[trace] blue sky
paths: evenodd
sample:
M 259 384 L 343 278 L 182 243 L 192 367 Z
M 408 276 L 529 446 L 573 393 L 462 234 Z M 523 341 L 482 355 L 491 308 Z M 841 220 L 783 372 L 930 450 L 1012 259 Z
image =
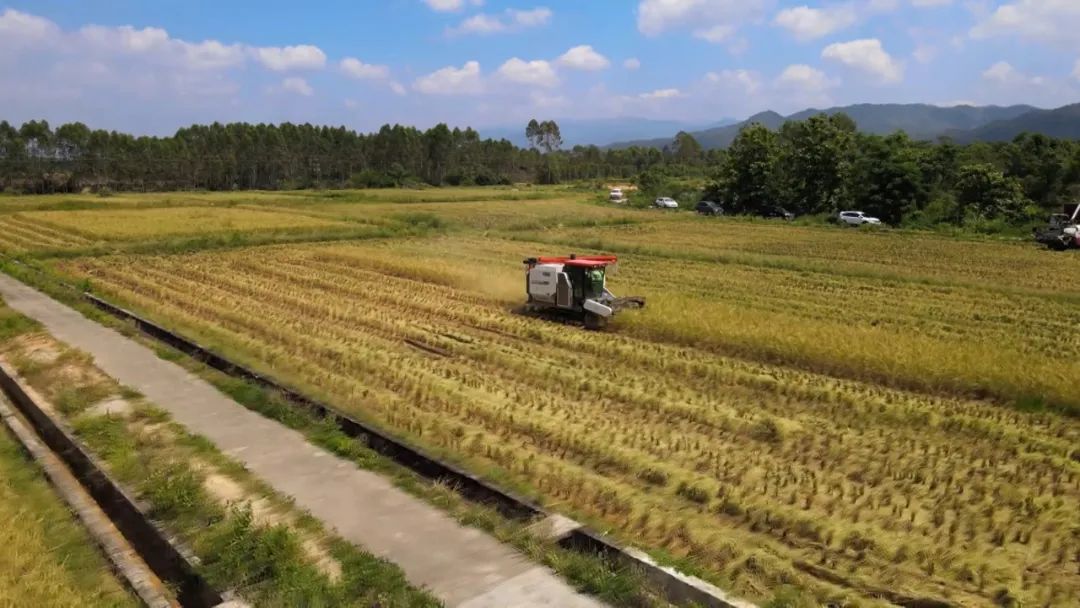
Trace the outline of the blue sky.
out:
M 439 121 L 480 127 L 523 123 L 531 117 L 574 118 L 644 117 L 702 123 L 773 109 L 781 112 L 861 102 L 898 102 L 1063 105 L 1080 99 L 1080 0 L 851 0 L 832 2 L 773 0 L 359 0 L 334 2 L 269 0 L 108 0 L 0 0 L 0 117 L 14 122 L 43 117 L 55 123 L 77 120 L 99 127 L 163 135 L 191 122 L 226 121 L 327 123 L 368 130 L 393 121 L 427 127 Z

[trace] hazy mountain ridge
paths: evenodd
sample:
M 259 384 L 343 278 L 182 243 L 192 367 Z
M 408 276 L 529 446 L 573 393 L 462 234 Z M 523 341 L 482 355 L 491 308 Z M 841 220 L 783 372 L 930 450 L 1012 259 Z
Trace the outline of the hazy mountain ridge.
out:
M 745 125 L 757 122 L 776 130 L 787 120 L 803 120 L 811 116 L 822 113 L 830 115 L 842 112 L 850 116 L 862 132 L 883 135 L 902 130 L 915 140 L 932 140 L 943 135 L 961 140 L 966 133 L 973 133 L 973 141 L 983 139 L 976 132 L 995 123 L 1002 132 L 1010 130 L 1007 124 L 1018 121 L 1030 114 L 1039 115 L 1061 110 L 1042 110 L 1026 105 L 1004 106 L 964 106 L 942 107 L 925 104 L 858 104 L 824 109 L 808 109 L 786 116 L 770 111 L 759 113 L 741 122 L 721 127 L 690 132 L 705 149 L 727 148 Z M 663 147 L 672 141 L 674 133 L 666 137 L 634 140 L 610 144 L 610 148 L 624 148 L 632 146 Z M 1038 120 L 1034 118 L 1023 120 L 1020 124 L 1039 124 L 1056 125 L 1065 119 L 1055 115 Z M 1080 132 L 1080 120 L 1074 129 Z M 1075 114 L 1080 117 L 1080 104 Z M 1052 131 L 1046 135 L 1056 135 Z

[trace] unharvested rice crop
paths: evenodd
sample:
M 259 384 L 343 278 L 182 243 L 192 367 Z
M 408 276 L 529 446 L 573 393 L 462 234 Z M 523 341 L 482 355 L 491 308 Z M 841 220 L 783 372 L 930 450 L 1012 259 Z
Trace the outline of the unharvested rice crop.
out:
M 233 232 L 253 232 L 333 228 L 346 226 L 331 220 L 269 211 L 211 207 L 170 207 L 168 208 L 108 210 L 40 211 L 21 214 L 26 220 L 85 237 L 108 240 L 133 240 L 176 235 L 197 235 Z
M 1068 295 L 1074 303 L 1080 302 L 1080 267 L 1074 256 L 1054 256 L 1029 242 L 971 241 L 923 233 L 878 232 L 854 229 L 794 227 L 782 222 L 695 218 L 669 222 L 605 227 L 601 229 L 568 228 L 534 235 L 538 239 L 580 248 L 585 246 L 608 251 L 642 253 L 656 256 L 792 269 L 802 271 L 821 271 L 849 276 L 920 281 L 938 285 L 968 284 L 983 287 L 992 292 L 1026 290 L 1046 294 Z
M 0 427 L 0 548 L 0 606 L 45 606 L 61 608 L 133 607 L 139 605 L 112 574 L 106 560 L 98 551 L 94 543 L 18 445 L 5 427 Z
M 43 250 L 63 250 L 79 248 L 90 244 L 92 240 L 71 231 L 55 228 L 37 221 L 30 220 L 20 214 L 0 215 L 0 251 L 11 254 L 25 253 Z
M 651 297 L 646 311 L 626 313 L 609 333 L 594 333 L 515 315 L 509 309 L 522 298 L 521 258 L 560 249 L 534 242 L 468 237 L 392 240 L 377 243 L 260 247 L 227 252 L 164 256 L 120 256 L 63 262 L 61 271 L 89 279 L 105 294 L 430 449 L 642 546 L 690 561 L 709 578 L 748 597 L 761 600 L 788 583 L 808 590 L 817 599 L 872 604 L 884 588 L 904 597 L 940 598 L 970 606 L 1013 599 L 1036 605 L 1076 605 L 1080 592 L 1080 422 L 1057 413 L 1019 409 L 1041 399 L 1076 406 L 1070 390 L 1078 373 L 1073 300 L 1046 296 L 1021 280 L 1008 292 L 965 279 L 965 257 L 927 260 L 910 280 L 781 264 L 705 261 L 677 238 L 695 224 L 653 235 L 648 255 L 626 255 L 611 287 Z M 990 257 L 1010 255 L 993 244 L 964 243 Z M 842 231 L 816 231 L 826 238 L 849 239 Z
M 531 200 L 486 200 L 454 202 L 408 203 L 328 203 L 293 205 L 281 210 L 348 221 L 406 221 L 426 216 L 453 227 L 461 227 L 480 230 L 552 230 L 569 227 L 632 223 L 668 219 L 664 214 L 595 204 L 583 204 L 578 198 Z

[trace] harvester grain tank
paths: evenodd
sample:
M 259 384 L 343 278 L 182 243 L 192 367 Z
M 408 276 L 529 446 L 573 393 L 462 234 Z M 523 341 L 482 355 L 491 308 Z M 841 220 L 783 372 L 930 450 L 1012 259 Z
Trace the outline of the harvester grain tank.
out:
M 566 257 L 538 257 L 525 259 L 527 299 L 525 312 L 581 321 L 587 329 L 603 329 L 611 317 L 625 309 L 645 307 L 645 300 L 641 297 L 617 297 L 606 288 L 607 271 L 616 272 L 617 256 L 583 256 L 571 255 Z
M 1064 250 L 1080 247 L 1080 204 L 1064 205 L 1063 213 L 1052 215 L 1046 227 L 1034 229 L 1034 235 L 1036 241 L 1056 250 Z

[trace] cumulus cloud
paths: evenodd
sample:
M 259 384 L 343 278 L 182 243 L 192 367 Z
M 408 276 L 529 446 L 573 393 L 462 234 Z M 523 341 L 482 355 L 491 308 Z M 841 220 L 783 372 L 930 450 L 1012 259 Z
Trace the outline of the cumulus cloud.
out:
M 639 59 L 635 58 L 628 58 L 623 61 L 623 67 L 626 69 L 631 71 L 640 69 L 641 63 Z
M 382 65 L 367 64 L 356 58 L 350 57 L 346 57 L 340 62 L 339 67 L 344 74 L 351 78 L 361 80 L 380 80 L 389 77 L 390 72 L 389 67 Z
M 671 99 L 680 97 L 682 94 L 680 90 L 673 88 L 665 88 L 639 94 L 638 98 L 642 100 L 650 101 Z
M 805 64 L 794 64 L 785 68 L 775 80 L 775 85 L 781 88 L 795 89 L 806 92 L 822 92 L 833 87 L 836 83 L 827 77 L 823 72 Z
M 1030 76 L 1021 72 L 1009 63 L 1005 61 L 999 61 L 984 71 L 982 74 L 983 79 L 1001 85 L 1030 85 L 1039 86 L 1045 84 L 1045 78 L 1037 76 Z
M 252 52 L 255 59 L 265 67 L 274 71 L 309 70 L 321 69 L 325 66 L 327 58 L 324 52 L 318 47 L 311 45 L 297 45 L 295 46 L 254 48 Z
M 698 37 L 708 40 L 725 39 L 744 22 L 761 16 L 767 8 L 773 4 L 773 0 L 639 0 L 637 24 L 639 31 L 647 36 L 655 36 L 671 30 L 682 29 L 690 29 Z
M 61 36 L 61 30 L 55 23 L 43 18 L 11 9 L 5 9 L 0 15 L 0 40 L 4 46 L 15 47 L 21 46 L 28 47 L 40 45 L 47 45 Z
M 872 76 L 880 82 L 885 83 L 895 83 L 903 80 L 903 66 L 887 53 L 878 39 L 862 39 L 843 43 L 836 43 L 828 45 L 822 52 L 823 58 L 841 63 L 848 67 Z
M 312 96 L 314 92 L 312 88 L 305 79 L 298 77 L 287 77 L 282 81 L 281 86 L 282 90 L 304 96 Z
M 465 19 L 458 25 L 447 30 L 448 35 L 481 35 L 516 32 L 521 30 L 543 26 L 550 22 L 553 15 L 552 11 L 544 6 L 528 10 L 509 9 L 500 14 L 493 14 L 481 13 Z
M 744 94 L 751 95 L 755 94 L 762 88 L 762 83 L 760 75 L 755 72 L 744 69 L 737 69 L 735 70 L 725 70 L 718 72 L 708 72 L 705 76 L 705 81 L 709 84 L 719 89 L 737 91 Z
M 477 61 L 469 61 L 460 68 L 448 66 L 417 79 L 413 84 L 414 90 L 427 95 L 473 95 L 481 93 L 483 88 L 480 65 Z
M 1049 43 L 1070 48 L 1080 48 L 1080 38 L 1075 34 L 1080 28 L 1080 3 L 1075 0 L 1017 0 L 1010 3 L 1001 5 L 973 27 L 970 33 L 972 37 L 977 39 L 999 36 L 1014 36 L 1031 41 Z
M 805 5 L 782 10 L 774 19 L 774 24 L 790 31 L 797 39 L 805 41 L 820 38 L 853 25 L 858 21 L 858 15 L 851 5 L 843 5 L 820 8 L 811 8 Z
M 507 61 L 495 72 L 501 79 L 514 83 L 549 88 L 559 85 L 559 79 L 552 65 L 547 61 L 542 60 L 526 61 L 515 57 Z
M 468 6 L 481 6 L 484 0 L 422 0 L 426 5 L 433 10 L 439 12 L 454 12 L 459 11 Z
M 605 57 L 596 51 L 589 45 L 582 45 L 571 48 L 557 59 L 558 64 L 567 68 L 586 71 L 595 71 L 604 69 L 610 66 L 610 61 Z

